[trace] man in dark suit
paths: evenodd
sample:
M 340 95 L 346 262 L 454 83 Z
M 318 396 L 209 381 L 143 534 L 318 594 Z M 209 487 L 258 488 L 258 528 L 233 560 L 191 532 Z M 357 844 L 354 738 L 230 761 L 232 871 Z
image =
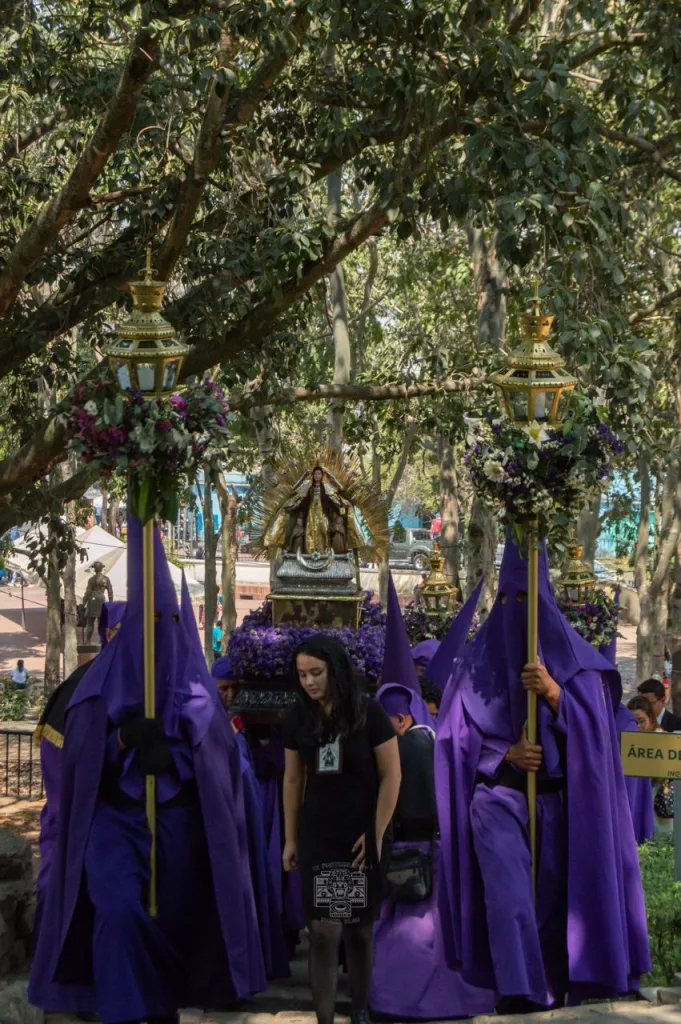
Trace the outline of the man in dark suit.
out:
M 666 689 L 660 680 L 651 678 L 638 685 L 638 693 L 645 697 L 650 704 L 657 719 L 659 725 L 664 731 L 669 732 L 681 731 L 681 717 L 666 709 Z

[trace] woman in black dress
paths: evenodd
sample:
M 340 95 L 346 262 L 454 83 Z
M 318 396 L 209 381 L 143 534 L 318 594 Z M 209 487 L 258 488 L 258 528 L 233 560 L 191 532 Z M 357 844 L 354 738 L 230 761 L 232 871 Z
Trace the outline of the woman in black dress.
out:
M 288 872 L 300 866 L 305 914 L 310 938 L 310 980 L 318 1024 L 332 1024 L 334 1019 L 340 942 L 343 937 L 352 992 L 352 1022 L 358 1024 L 368 1021 L 367 1003 L 373 965 L 373 926 L 382 898 L 380 865 L 385 836 L 396 805 L 400 784 L 400 762 L 396 736 L 389 719 L 379 704 L 367 696 L 355 676 L 350 658 L 344 648 L 321 633 L 303 642 L 296 653 L 295 667 L 300 690 L 298 705 L 289 715 L 284 732 L 285 758 L 284 795 L 285 832 L 284 867 Z

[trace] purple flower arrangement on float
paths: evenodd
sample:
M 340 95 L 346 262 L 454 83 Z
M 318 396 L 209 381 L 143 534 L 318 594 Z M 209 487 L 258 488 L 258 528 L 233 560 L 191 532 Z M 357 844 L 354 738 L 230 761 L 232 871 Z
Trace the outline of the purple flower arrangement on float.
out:
M 547 429 L 536 424 L 528 428 L 518 427 L 507 421 L 482 420 L 474 426 L 465 460 L 477 491 L 492 507 L 504 509 L 502 515 L 520 540 L 531 522 L 538 521 L 538 536 L 551 539 L 554 546 L 563 546 L 570 524 L 612 474 L 612 460 L 623 453 L 625 447 L 607 424 L 602 421 L 592 403 L 583 396 L 575 396 L 570 415 L 565 423 Z
M 266 601 L 262 606 L 246 616 L 241 626 L 233 631 L 228 641 L 228 653 L 235 678 L 247 680 L 289 680 L 294 651 L 302 641 L 317 631 L 314 627 L 304 626 L 272 625 L 272 605 Z M 370 591 L 362 603 L 359 629 L 327 629 L 323 631 L 344 645 L 349 653 L 356 671 L 372 685 L 378 683 L 381 673 L 384 652 L 386 617 L 381 605 Z M 411 645 L 434 636 L 439 639 L 444 636 L 452 622 L 453 615 L 446 615 L 433 626 L 430 620 L 417 605 L 406 609 L 404 617 Z M 476 615 L 470 636 L 477 629 L 478 620 Z
M 289 682 L 294 651 L 302 641 L 320 630 L 310 626 L 272 625 L 272 610 L 270 602 L 265 602 L 260 608 L 246 616 L 242 624 L 231 633 L 228 644 L 228 653 L 235 679 Z M 351 658 L 356 671 L 372 685 L 380 678 L 384 648 L 385 616 L 380 605 L 373 600 L 373 594 L 368 593 L 362 605 L 359 628 L 325 629 L 324 632 L 345 646 Z
M 618 624 L 619 606 L 611 596 L 601 589 L 595 589 L 590 601 L 582 604 L 572 602 L 561 596 L 556 595 L 558 606 L 572 627 L 589 643 L 598 649 L 608 645 L 618 633 Z
M 74 387 L 65 415 L 69 448 L 85 462 L 96 466 L 104 479 L 117 471 L 129 473 L 132 506 L 144 520 L 150 511 L 161 519 L 176 520 L 179 495 L 190 487 L 201 464 L 226 441 L 228 407 L 223 392 L 210 379 L 188 386 L 181 394 L 147 400 L 137 391 L 124 398 L 114 390 L 110 380 L 102 378 Z

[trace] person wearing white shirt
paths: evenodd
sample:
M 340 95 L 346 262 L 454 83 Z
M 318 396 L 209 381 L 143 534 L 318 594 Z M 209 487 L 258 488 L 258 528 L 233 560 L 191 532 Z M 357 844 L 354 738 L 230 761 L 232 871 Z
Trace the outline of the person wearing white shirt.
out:
M 29 676 L 28 672 L 24 666 L 24 661 L 20 659 L 17 663 L 17 666 L 10 673 L 10 680 L 16 689 L 25 690 L 27 687 Z

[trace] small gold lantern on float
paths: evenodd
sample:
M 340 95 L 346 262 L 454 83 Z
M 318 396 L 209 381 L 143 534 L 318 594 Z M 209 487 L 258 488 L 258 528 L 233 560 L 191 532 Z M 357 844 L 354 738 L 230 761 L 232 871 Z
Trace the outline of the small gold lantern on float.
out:
M 582 560 L 583 548 L 573 534 L 567 548 L 567 556 L 560 575 L 555 582 L 556 587 L 560 589 L 562 596 L 569 601 L 579 605 L 583 605 L 591 600 L 597 581 L 592 569 Z
M 145 399 L 151 399 L 172 393 L 177 387 L 183 362 L 190 348 L 179 340 L 173 327 L 162 317 L 160 310 L 163 300 L 166 284 L 152 279 L 151 248 L 147 248 L 146 279 L 130 283 L 134 306 L 131 316 L 117 328 L 115 338 L 103 348 L 119 391 L 125 395 L 134 390 L 139 391 Z
M 450 608 L 457 589 L 451 584 L 443 573 L 444 559 L 441 554 L 439 544 L 435 542 L 430 560 L 430 571 L 424 582 L 419 601 L 425 606 L 426 613 L 434 615 L 446 613 Z
M 507 356 L 506 368 L 491 375 L 490 380 L 500 391 L 507 416 L 517 425 L 541 424 L 548 425 L 559 423 L 565 418 L 571 393 L 579 381 L 564 369 L 565 361 L 549 344 L 547 339 L 555 316 L 542 314 L 539 293 L 539 282 L 535 281 L 532 312 L 517 316 L 523 337 L 522 344 Z

